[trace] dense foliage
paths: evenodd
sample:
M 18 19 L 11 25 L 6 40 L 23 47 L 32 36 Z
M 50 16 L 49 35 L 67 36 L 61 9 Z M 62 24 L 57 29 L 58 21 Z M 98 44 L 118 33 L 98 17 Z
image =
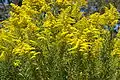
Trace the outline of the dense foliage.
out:
M 10 18 L 2 23 L 4 26 L 0 30 L 0 51 L 1 55 L 0 56 L 0 80 L 120 80 L 119 64 L 120 40 L 120 33 L 118 33 L 116 37 L 113 34 L 113 26 L 117 23 L 118 19 L 118 13 L 116 9 L 110 3 L 110 8 L 105 7 L 105 13 L 101 14 L 97 12 L 88 16 L 83 16 L 84 12 L 80 12 L 80 7 L 88 5 L 87 4 L 86 0 L 23 0 L 23 4 L 21 7 L 16 5 L 12 4 L 12 8 L 10 14 Z M 110 30 L 105 30 L 104 25 L 109 26 Z

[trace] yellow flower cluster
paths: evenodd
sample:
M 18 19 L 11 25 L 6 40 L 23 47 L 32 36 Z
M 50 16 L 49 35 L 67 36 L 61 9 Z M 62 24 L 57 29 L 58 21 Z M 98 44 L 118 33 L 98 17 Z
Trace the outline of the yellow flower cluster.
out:
M 111 5 L 110 9 L 106 8 L 104 14 L 95 13 L 89 16 L 85 17 L 84 17 L 82 12 L 80 12 L 79 8 L 87 4 L 86 0 L 55 0 L 57 1 L 49 0 L 24 0 L 22 6 L 20 7 L 13 4 L 11 4 L 12 6 L 12 10 L 10 13 L 10 18 L 3 23 L 5 27 L 6 28 L 1 29 L 0 46 L 0 52 L 2 53 L 1 56 L 3 56 L 3 51 L 8 54 L 13 55 L 20 54 L 18 55 L 23 55 L 27 53 L 31 53 L 33 50 L 35 54 L 36 53 L 41 51 L 44 54 L 48 54 L 52 51 L 51 47 L 56 46 L 54 45 L 58 46 L 53 48 L 59 49 L 61 48 L 61 44 L 64 42 L 65 43 L 67 47 L 67 51 L 65 52 L 69 53 L 76 54 L 76 53 L 89 54 L 94 57 L 96 55 L 100 53 L 100 50 L 102 46 L 102 42 L 105 40 L 100 36 L 105 34 L 107 32 L 103 29 L 103 25 L 108 25 L 113 26 L 116 22 L 118 18 L 118 13 L 116 9 Z

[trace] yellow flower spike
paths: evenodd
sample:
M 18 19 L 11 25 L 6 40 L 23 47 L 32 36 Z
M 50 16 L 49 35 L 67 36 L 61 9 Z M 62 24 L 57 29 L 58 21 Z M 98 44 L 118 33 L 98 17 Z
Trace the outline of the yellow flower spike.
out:
M 58 3 L 62 3 L 64 1 L 62 0 L 57 0 Z
M 80 40 L 77 40 L 77 42 L 75 46 L 67 50 L 69 51 L 74 50 L 78 48 L 79 48 Z
M 0 56 L 0 61 L 5 61 L 5 51 L 2 51 L 1 55 Z
M 17 67 L 21 65 L 21 64 L 20 60 L 15 60 L 13 63 L 14 66 Z

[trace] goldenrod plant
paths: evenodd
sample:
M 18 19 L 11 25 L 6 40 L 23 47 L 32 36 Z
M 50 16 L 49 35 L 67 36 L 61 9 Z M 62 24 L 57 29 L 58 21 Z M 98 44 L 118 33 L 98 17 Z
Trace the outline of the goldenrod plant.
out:
M 119 54 L 119 40 L 119 36 L 115 38 L 111 36 L 113 32 L 112 30 L 114 25 L 118 22 L 118 13 L 115 7 L 110 4 L 110 8 L 105 7 L 105 13 L 101 14 L 97 12 L 88 16 L 83 16 L 84 12 L 80 12 L 80 8 L 87 5 L 86 0 L 23 0 L 22 6 L 18 6 L 13 4 L 11 4 L 12 7 L 10 13 L 10 18 L 2 23 L 4 27 L 0 29 L 0 79 L 3 80 L 119 80 L 119 70 L 117 70 L 119 67 L 119 60 L 118 56 L 114 56 L 113 54 Z M 104 27 L 105 25 L 109 26 L 111 30 L 105 30 Z

